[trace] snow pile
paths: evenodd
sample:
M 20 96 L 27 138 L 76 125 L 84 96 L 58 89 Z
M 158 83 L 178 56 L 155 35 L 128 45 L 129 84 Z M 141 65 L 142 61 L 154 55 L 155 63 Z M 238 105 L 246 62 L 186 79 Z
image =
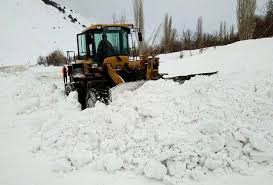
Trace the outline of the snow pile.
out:
M 273 106 L 273 78 L 272 74 L 260 74 L 256 80 L 244 80 L 240 83 L 230 80 L 228 76 L 197 77 L 181 85 L 175 82 L 161 80 L 154 82 L 147 82 L 137 90 L 124 92 L 108 106 L 99 103 L 94 109 L 89 109 L 74 115 L 66 115 L 60 119 L 56 116 L 51 118 L 41 126 L 39 148 L 58 161 L 69 161 L 70 170 L 86 165 L 90 165 L 98 169 L 105 169 L 110 172 L 120 169 L 133 170 L 137 173 L 144 174 L 148 177 L 159 179 L 164 179 L 170 176 L 174 178 L 193 177 L 211 173 L 228 173 L 233 171 L 249 175 L 258 163 L 268 164 L 273 162 L 273 124 L 272 120 Z
M 168 181 L 170 177 L 180 179 L 185 176 L 196 178 L 208 173 L 228 173 L 233 170 L 248 175 L 258 162 L 271 163 L 273 158 L 272 148 L 273 144 L 272 109 L 273 88 L 272 74 L 265 74 L 254 80 L 244 80 L 242 84 L 235 81 L 230 82 L 229 77 L 222 76 L 206 77 L 198 77 L 191 80 L 182 85 L 169 81 L 147 82 L 140 88 L 132 92 L 127 91 L 109 105 L 97 104 L 96 108 L 80 112 L 79 109 L 69 110 L 70 105 L 64 106 L 64 99 L 60 97 L 61 91 L 53 87 L 49 91 L 39 95 L 29 89 L 27 84 L 24 95 L 36 97 L 40 100 L 32 100 L 26 103 L 30 105 L 22 105 L 21 109 L 28 113 L 44 116 L 37 131 L 37 142 L 33 149 L 34 153 L 41 150 L 56 161 L 55 170 L 68 171 L 84 166 L 90 165 L 97 169 L 104 169 L 111 172 L 121 169 L 133 170 L 137 173 L 143 173 L 149 177 Z M 68 104 L 77 98 L 73 95 L 68 97 Z M 29 86 L 38 82 L 31 82 Z
M 43 3 L 41 0 L 14 0 L 12 1 L 0 1 L 0 25 L 1 29 L 0 40 L 1 40 L 0 45 L 1 50 L 0 61 L 1 64 L 19 64 L 36 63 L 36 59 L 41 55 L 46 55 L 54 50 L 59 49 L 66 51 L 67 50 L 76 50 L 76 34 L 80 33 L 84 28 L 78 23 L 74 24 L 68 18 L 64 19 L 65 15 L 61 13 L 56 9 Z M 86 20 L 78 15 L 70 13 L 75 17 L 83 24 L 88 25 L 93 22 Z

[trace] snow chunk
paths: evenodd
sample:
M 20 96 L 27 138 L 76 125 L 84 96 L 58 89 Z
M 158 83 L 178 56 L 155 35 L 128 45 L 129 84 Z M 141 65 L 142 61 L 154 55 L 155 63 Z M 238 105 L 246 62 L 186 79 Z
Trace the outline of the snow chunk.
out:
M 150 160 L 146 165 L 144 168 L 144 172 L 147 177 L 157 179 L 159 180 L 164 178 L 163 177 L 166 175 L 167 172 L 167 169 L 163 164 L 158 161 L 154 160 Z
M 236 160 L 239 159 L 242 154 L 242 148 L 240 147 L 229 147 L 227 148 L 229 156 L 232 160 Z
M 70 159 L 73 165 L 78 167 L 83 166 L 86 164 L 90 163 L 93 159 L 93 157 L 92 152 L 87 150 L 84 146 L 77 144 L 74 149 L 71 155 Z
M 200 129 L 199 127 L 200 132 L 204 134 L 208 134 L 219 133 L 219 132 L 223 126 L 222 124 L 218 122 L 213 121 L 211 122 L 205 122 L 200 124 Z
M 244 154 L 249 154 L 250 153 L 252 149 L 249 143 L 247 143 L 243 148 L 242 150 Z
M 235 161 L 234 162 L 234 163 L 237 168 L 236 170 L 243 174 L 247 172 L 249 166 L 248 165 L 247 161 L 243 160 L 237 160 Z
M 204 167 L 205 167 L 211 170 L 213 170 L 221 166 L 222 164 L 222 162 L 218 160 L 210 159 L 212 158 L 208 158 L 205 160 Z
M 234 132 L 234 137 L 237 141 L 241 141 L 245 143 L 247 140 L 247 139 L 241 132 L 237 131 Z
M 215 153 L 223 149 L 225 145 L 225 138 L 217 134 L 214 138 L 213 136 L 213 142 L 210 144 L 210 148 L 211 152 Z
M 251 151 L 250 154 L 251 159 L 252 159 L 257 162 L 268 162 L 273 161 L 273 152 L 263 152 L 255 151 Z
M 170 174 L 170 175 L 174 176 L 178 178 L 182 178 L 185 174 L 186 170 L 186 164 L 181 161 L 179 161 L 167 160 L 166 162 L 168 170 Z
M 272 148 L 271 145 L 268 140 L 265 139 L 264 135 L 260 134 L 255 134 L 251 136 L 250 135 L 249 141 L 251 146 L 256 149 L 263 152 L 267 151 Z
M 116 154 L 109 154 L 105 156 L 104 160 L 103 164 L 104 162 L 104 166 L 108 172 L 113 172 L 122 168 L 124 164 L 123 165 L 123 160 L 115 155 Z

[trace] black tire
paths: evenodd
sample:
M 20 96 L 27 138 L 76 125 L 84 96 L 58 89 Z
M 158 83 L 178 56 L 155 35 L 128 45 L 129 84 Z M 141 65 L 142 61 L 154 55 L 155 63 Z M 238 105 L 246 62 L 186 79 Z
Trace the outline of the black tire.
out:
M 86 107 L 86 92 L 79 89 L 77 90 L 78 94 L 78 101 L 81 105 L 81 109 L 84 110 Z
M 107 105 L 111 102 L 111 92 L 109 88 L 103 88 L 98 90 L 97 99 L 101 102 Z
M 86 101 L 85 105 L 86 103 L 86 108 L 90 108 L 95 107 L 95 105 L 97 101 L 97 96 L 96 89 L 91 89 L 87 92 L 86 97 Z
M 90 108 L 94 107 L 97 101 L 101 101 L 100 102 L 105 104 L 108 105 L 111 100 L 111 98 L 110 93 L 111 95 L 109 88 L 100 88 L 94 89 L 96 88 L 92 88 L 87 92 L 86 96 L 86 100 L 85 102 L 86 108 Z
M 68 97 L 69 94 L 72 90 L 72 88 L 70 84 L 65 84 L 65 92 Z

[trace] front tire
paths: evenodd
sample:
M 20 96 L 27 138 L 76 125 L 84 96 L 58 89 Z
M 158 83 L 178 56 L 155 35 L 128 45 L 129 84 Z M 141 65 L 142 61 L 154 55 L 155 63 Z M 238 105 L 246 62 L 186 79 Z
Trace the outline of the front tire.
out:
M 91 108 L 95 107 L 96 101 L 97 103 L 97 98 L 96 91 L 95 89 L 91 89 L 87 92 L 86 101 L 86 108 Z

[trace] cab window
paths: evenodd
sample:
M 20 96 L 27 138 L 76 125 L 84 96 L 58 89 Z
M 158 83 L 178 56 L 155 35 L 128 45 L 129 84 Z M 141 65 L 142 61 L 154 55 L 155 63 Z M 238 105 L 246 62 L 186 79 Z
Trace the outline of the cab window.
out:
M 86 40 L 86 36 L 85 34 L 81 34 L 77 36 L 78 46 L 78 51 L 79 59 L 85 59 L 87 56 L 87 49 Z
M 118 28 L 114 29 L 103 30 L 99 30 L 95 31 L 94 35 L 94 39 L 95 49 L 98 53 L 98 47 L 101 41 L 102 41 L 102 37 L 103 33 L 107 35 L 107 39 L 110 43 L 114 50 L 113 52 L 109 53 L 108 57 L 109 56 L 118 55 L 128 55 L 129 50 L 128 49 L 128 32 L 129 31 Z

